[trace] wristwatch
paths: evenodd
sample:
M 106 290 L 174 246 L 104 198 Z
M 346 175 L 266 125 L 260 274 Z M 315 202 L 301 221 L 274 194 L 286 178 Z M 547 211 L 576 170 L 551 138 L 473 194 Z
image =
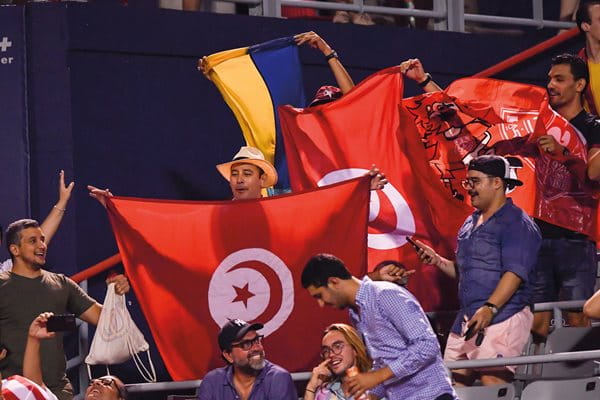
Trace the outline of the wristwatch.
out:
M 428 73 L 425 74 L 426 78 L 426 79 L 421 82 L 418 83 L 418 86 L 422 88 L 428 85 L 432 80 L 432 76 Z
M 333 58 L 339 59 L 337 52 L 335 50 L 331 50 L 333 51 L 329 54 L 325 56 L 325 58 L 327 61 Z
M 489 302 L 485 302 L 484 305 L 485 306 L 489 308 L 492 312 L 493 317 L 494 316 L 497 315 L 499 311 L 497 306 L 494 304 Z

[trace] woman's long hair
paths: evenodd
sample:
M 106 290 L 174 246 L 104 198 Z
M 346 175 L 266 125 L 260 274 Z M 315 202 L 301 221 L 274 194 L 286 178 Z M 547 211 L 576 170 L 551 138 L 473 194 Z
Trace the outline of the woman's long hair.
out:
M 370 371 L 372 366 L 372 361 L 368 355 L 364 344 L 357 331 L 352 327 L 343 323 L 335 323 L 328 326 L 324 331 L 323 336 L 332 331 L 340 332 L 356 353 L 356 358 L 355 363 L 361 373 Z

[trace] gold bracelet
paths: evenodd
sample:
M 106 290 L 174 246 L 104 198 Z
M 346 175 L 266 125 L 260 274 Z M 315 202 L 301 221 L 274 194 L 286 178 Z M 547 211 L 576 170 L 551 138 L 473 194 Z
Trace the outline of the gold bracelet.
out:
M 66 208 L 64 209 L 59 208 L 59 207 L 55 205 L 52 207 L 64 213 L 65 211 L 66 213 Z

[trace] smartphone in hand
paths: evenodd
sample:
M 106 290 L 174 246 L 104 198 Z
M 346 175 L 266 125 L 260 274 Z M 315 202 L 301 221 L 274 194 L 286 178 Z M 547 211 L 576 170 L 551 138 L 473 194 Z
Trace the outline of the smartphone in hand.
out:
M 59 315 L 54 315 L 48 318 L 46 325 L 47 332 L 51 332 L 70 331 L 75 330 L 76 327 L 75 316 L 74 314 L 63 314 Z
M 421 250 L 421 247 L 411 238 L 407 236 L 406 239 L 408 243 L 412 245 L 412 246 L 417 252 Z
M 475 328 L 476 324 L 474 322 L 473 324 L 469 325 L 467 330 L 464 335 L 466 341 L 470 340 L 475 334 L 476 333 Z

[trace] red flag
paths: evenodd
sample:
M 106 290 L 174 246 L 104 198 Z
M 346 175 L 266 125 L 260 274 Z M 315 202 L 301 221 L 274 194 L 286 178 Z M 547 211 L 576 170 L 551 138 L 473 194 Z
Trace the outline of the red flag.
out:
M 413 116 L 424 144 L 428 150 L 428 161 L 453 194 L 456 190 L 462 197 L 467 194 L 458 184 L 466 175 L 465 165 L 474 157 L 484 154 L 520 155 L 520 165 L 513 169 L 525 186 L 517 188 L 509 194 L 518 205 L 532 216 L 572 230 L 595 236 L 596 207 L 591 188 L 586 181 L 586 165 L 587 153 L 584 136 L 566 120 L 550 108 L 546 92 L 544 88 L 511 82 L 480 78 L 466 78 L 455 81 L 445 91 L 404 99 L 404 105 Z M 569 149 L 569 155 L 552 156 L 539 150 L 537 140 L 541 135 L 552 135 L 557 142 Z
M 366 245 L 369 187 L 368 179 L 358 179 L 307 192 L 249 201 L 203 202 L 154 200 L 114 197 L 108 203 L 109 216 L 126 270 L 166 366 L 174 380 L 197 379 L 213 368 L 223 365 L 217 342 L 218 329 L 231 317 L 264 323 L 266 358 L 293 371 L 308 371 L 317 362 L 323 328 L 330 323 L 347 320 L 347 313 L 321 309 L 301 287 L 300 274 L 307 260 L 316 253 L 325 252 L 334 254 L 345 261 L 354 275 L 361 276 L 366 272 Z M 301 339 L 301 346 L 289 339 Z
M 396 66 L 372 75 L 339 100 L 320 106 L 303 109 L 280 107 L 279 112 L 293 191 L 306 189 L 365 174 L 374 163 L 385 173 L 389 182 L 382 191 L 372 191 L 368 242 L 370 267 L 385 259 L 399 260 L 417 272 L 408 285 L 426 310 L 456 307 L 455 297 L 456 283 L 447 279 L 435 266 L 421 266 L 412 247 L 406 244 L 406 236 L 413 235 L 428 242 L 443 255 L 452 256 L 458 229 L 472 209 L 468 205 L 448 194 L 426 161 L 426 153 L 412 119 L 401 107 L 403 90 L 402 75 Z

